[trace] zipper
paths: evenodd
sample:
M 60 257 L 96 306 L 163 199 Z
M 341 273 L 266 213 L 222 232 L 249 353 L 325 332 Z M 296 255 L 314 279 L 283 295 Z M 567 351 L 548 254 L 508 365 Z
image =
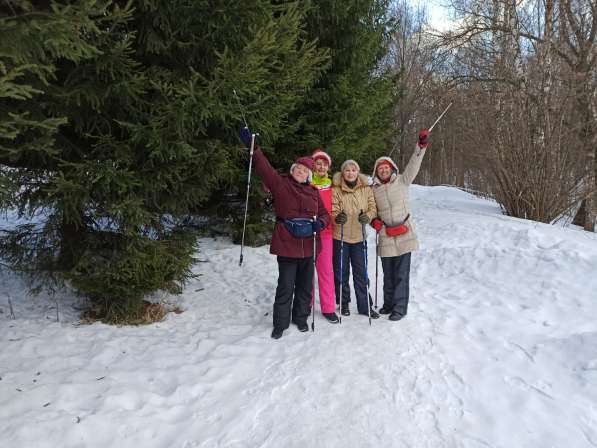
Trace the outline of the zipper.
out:
M 386 198 L 388 202 L 390 209 L 390 217 L 394 218 L 393 217 L 393 212 L 392 203 L 389 198 L 389 194 L 388 192 L 389 188 L 389 184 L 388 184 L 384 186 L 385 188 Z M 390 225 L 393 226 L 393 224 Z

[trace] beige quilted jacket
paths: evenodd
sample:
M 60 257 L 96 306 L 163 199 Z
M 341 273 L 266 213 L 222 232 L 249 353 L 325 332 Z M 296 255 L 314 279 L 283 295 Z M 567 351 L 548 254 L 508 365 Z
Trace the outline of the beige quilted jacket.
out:
M 357 243 L 363 241 L 362 234 L 362 226 L 358 219 L 360 212 L 363 211 L 372 219 L 378 215 L 372 190 L 368 183 L 368 177 L 360 173 L 357 179 L 357 185 L 353 188 L 349 188 L 342 179 L 340 171 L 333 176 L 332 211 L 333 219 L 333 238 L 337 240 L 341 239 L 340 225 L 335 222 L 335 216 L 343 211 L 347 216 L 347 222 L 344 226 L 344 241 L 348 243 Z
M 395 257 L 411 252 L 419 248 L 414 221 L 410 211 L 409 196 L 409 187 L 419 172 L 425 151 L 417 146 L 403 173 L 399 174 L 396 164 L 389 157 L 381 157 L 375 162 L 374 172 L 373 191 L 377 207 L 378 216 L 387 226 L 394 226 L 400 224 L 406 217 L 411 215 L 405 223 L 410 230 L 402 235 L 391 237 L 386 234 L 385 227 L 380 231 L 379 242 L 380 257 Z M 390 162 L 396 171 L 392 176 L 389 182 L 384 184 L 376 177 L 377 167 L 382 160 Z

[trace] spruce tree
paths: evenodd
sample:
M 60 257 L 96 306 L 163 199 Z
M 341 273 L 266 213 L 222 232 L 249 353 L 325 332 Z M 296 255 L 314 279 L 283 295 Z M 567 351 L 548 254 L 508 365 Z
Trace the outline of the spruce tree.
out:
M 108 321 L 136 318 L 141 313 L 143 296 L 160 288 L 175 292 L 191 274 L 195 237 L 179 225 L 181 218 L 196 210 L 220 189 L 239 180 L 244 152 L 236 138 L 241 116 L 232 92 L 235 88 L 247 112 L 266 140 L 274 141 L 286 132 L 288 117 L 322 71 L 326 57 L 304 31 L 304 11 L 295 3 L 276 4 L 263 0 L 217 2 L 185 0 L 131 2 L 90 0 L 33 2 L 4 0 L 0 5 L 0 155 L 1 209 L 15 209 L 26 224 L 2 231 L 0 253 L 14 268 L 29 274 L 37 287 L 67 282 L 76 290 L 102 304 Z
M 288 133 L 288 141 L 279 144 L 287 151 L 294 151 L 293 155 L 320 146 L 329 151 L 338 167 L 344 159 L 353 158 L 359 161 L 363 170 L 371 169 L 376 158 L 387 153 L 393 133 L 393 114 L 396 104 L 395 85 L 396 75 L 389 66 L 387 58 L 392 34 L 396 24 L 388 15 L 389 0 L 318 0 L 307 14 L 309 37 L 317 39 L 320 48 L 328 50 L 331 58 L 323 75 L 297 108 L 293 116 L 294 134 Z

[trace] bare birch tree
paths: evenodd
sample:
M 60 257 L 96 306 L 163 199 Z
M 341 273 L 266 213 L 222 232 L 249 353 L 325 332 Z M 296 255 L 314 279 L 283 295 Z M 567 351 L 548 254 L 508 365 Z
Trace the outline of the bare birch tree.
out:
M 523 2 L 512 0 L 453 0 L 452 5 L 459 19 L 458 28 L 440 36 L 445 48 L 451 50 L 453 71 L 449 78 L 454 88 L 464 86 L 467 93 L 476 92 L 467 105 L 466 110 L 475 110 L 475 115 L 464 121 L 473 122 L 484 137 L 486 159 L 495 183 L 490 187 L 508 214 L 545 221 L 549 221 L 580 199 L 585 198 L 587 214 L 584 224 L 585 229 L 594 231 L 597 202 L 597 159 L 596 68 L 597 62 L 596 39 L 597 25 L 596 2 L 592 0 L 539 0 Z M 469 144 L 475 145 L 474 133 Z

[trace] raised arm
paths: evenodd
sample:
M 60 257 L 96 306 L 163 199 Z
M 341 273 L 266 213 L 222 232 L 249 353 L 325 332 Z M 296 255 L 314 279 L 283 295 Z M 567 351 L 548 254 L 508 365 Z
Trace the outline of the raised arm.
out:
M 417 145 L 410 159 L 403 172 L 401 177 L 404 183 L 408 185 L 412 184 L 418 173 L 420 169 L 426 149 L 421 148 Z
M 261 178 L 266 187 L 271 191 L 274 192 L 281 180 L 280 174 L 273 168 L 260 148 L 256 148 L 254 152 L 254 156 L 255 171 Z
M 412 184 L 419 171 L 428 145 L 429 133 L 425 128 L 419 133 L 419 137 L 418 142 L 412 155 L 401 176 L 402 181 L 408 185 Z

